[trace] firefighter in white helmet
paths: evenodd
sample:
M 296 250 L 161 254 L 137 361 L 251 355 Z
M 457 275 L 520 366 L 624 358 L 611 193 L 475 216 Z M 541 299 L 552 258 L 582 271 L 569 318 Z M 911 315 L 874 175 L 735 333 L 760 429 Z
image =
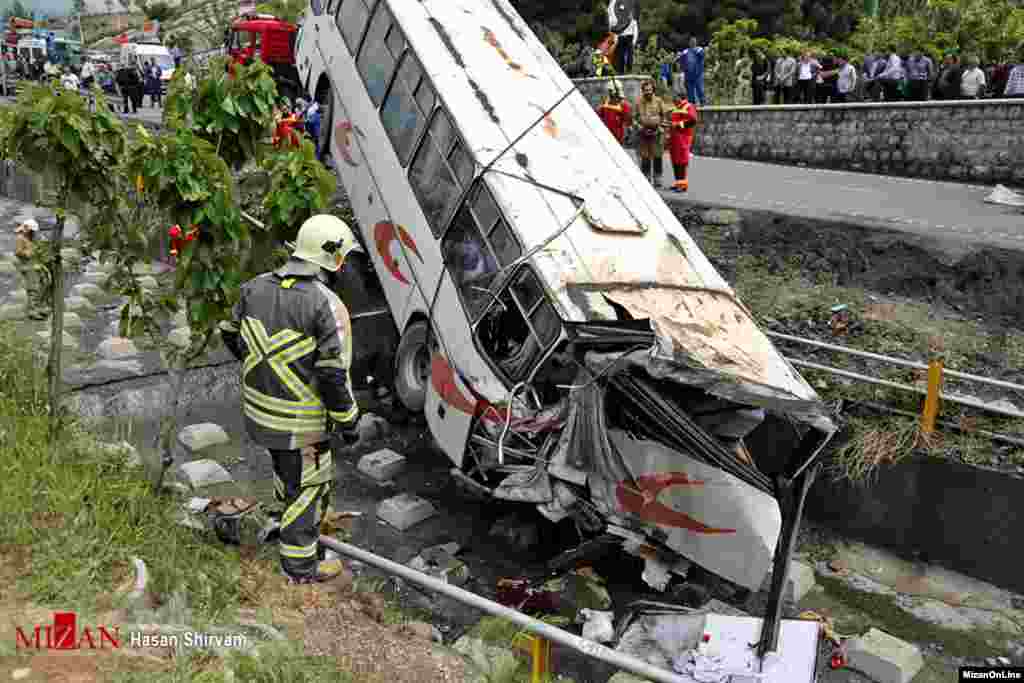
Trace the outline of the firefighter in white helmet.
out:
M 251 439 L 271 452 L 275 474 L 275 496 L 284 508 L 279 526 L 281 568 L 293 583 L 321 582 L 337 576 L 344 570 L 340 559 L 325 560 L 324 549 L 318 543 L 320 525 L 330 506 L 334 474 L 331 446 L 338 438 L 344 448 L 358 442 L 359 410 L 351 387 L 350 370 L 352 355 L 351 323 L 346 306 L 332 288 L 349 252 L 362 250 L 347 223 L 331 215 L 316 215 L 306 221 L 299 230 L 290 260 L 282 268 L 259 276 L 244 284 L 231 320 L 220 324 L 224 343 L 242 363 L 242 388 L 246 427 Z

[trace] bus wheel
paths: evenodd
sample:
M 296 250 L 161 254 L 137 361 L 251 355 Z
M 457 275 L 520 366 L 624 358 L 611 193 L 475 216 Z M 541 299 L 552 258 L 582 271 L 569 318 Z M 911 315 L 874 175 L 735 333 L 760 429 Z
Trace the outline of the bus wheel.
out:
M 427 387 L 430 380 L 430 354 L 428 345 L 429 327 L 426 321 L 417 321 L 410 325 L 405 331 L 398 345 L 395 357 L 395 390 L 401 403 L 411 412 L 418 413 L 423 411 L 426 398 Z

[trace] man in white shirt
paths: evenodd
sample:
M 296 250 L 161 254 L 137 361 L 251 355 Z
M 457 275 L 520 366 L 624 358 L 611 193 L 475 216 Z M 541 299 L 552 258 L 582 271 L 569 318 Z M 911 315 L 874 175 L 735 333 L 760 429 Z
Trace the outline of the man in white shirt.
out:
M 960 94 L 962 99 L 978 99 L 983 95 L 987 81 L 983 70 L 979 69 L 979 59 L 975 56 L 971 56 L 968 60 L 968 67 L 962 75 L 961 80 Z
M 811 104 L 815 102 L 814 93 L 818 75 L 821 68 L 819 62 L 815 60 L 810 52 L 805 52 L 802 56 L 797 68 L 797 85 L 799 102 L 806 104 Z
M 82 86 L 86 88 L 91 88 L 94 79 L 95 71 L 95 65 L 90 61 L 85 61 L 81 70 L 81 74 Z
M 608 16 L 609 30 L 616 35 L 617 40 L 615 48 L 613 66 L 616 74 L 626 74 L 632 70 L 635 45 L 638 37 L 638 21 L 635 0 L 610 0 L 607 10 Z
M 1004 97 L 1011 98 L 1024 98 L 1024 54 L 1021 57 L 1021 63 L 1019 63 L 1010 71 L 1004 93 Z
M 845 103 L 849 101 L 850 94 L 855 90 L 857 83 L 857 69 L 851 65 L 845 55 L 837 55 L 836 59 L 837 63 L 837 67 L 833 70 L 819 72 L 819 78 L 824 79 L 833 76 L 837 76 L 834 94 L 832 96 L 833 103 Z
M 785 55 L 777 60 L 775 67 L 775 84 L 776 88 L 775 99 L 775 104 L 791 104 L 795 99 L 795 82 L 797 67 L 797 60 L 791 55 Z
M 899 101 L 904 99 L 901 90 L 901 86 L 905 78 L 905 71 L 902 58 L 894 52 L 889 56 L 885 69 L 877 75 L 877 79 L 882 85 L 884 96 L 886 101 Z
M 77 92 L 80 88 L 79 78 L 74 73 L 70 71 L 61 76 L 61 84 L 65 89 Z

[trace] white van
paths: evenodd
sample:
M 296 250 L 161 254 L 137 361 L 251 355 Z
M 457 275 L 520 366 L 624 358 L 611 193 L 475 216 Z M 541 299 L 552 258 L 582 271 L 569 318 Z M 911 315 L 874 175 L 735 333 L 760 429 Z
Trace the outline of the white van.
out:
M 653 586 L 690 566 L 681 555 L 742 586 L 759 590 L 768 571 L 783 527 L 777 482 L 812 479 L 819 452 L 835 431 L 830 412 L 796 370 L 781 356 L 663 201 L 507 0 L 326 0 L 310 4 L 296 50 L 301 80 L 325 111 L 322 142 L 328 145 L 402 337 L 396 354 L 396 392 L 409 410 L 423 411 L 434 438 L 453 463 L 453 476 L 490 497 L 532 503 L 553 522 L 571 518 L 585 540 L 617 543 L 646 561 Z M 786 515 L 800 515 L 787 501 Z M 790 524 L 781 547 L 789 548 Z
M 175 70 L 175 62 L 169 49 L 160 44 L 138 43 L 127 43 L 121 48 L 120 63 L 122 68 L 129 65 L 133 65 L 142 73 L 145 62 L 154 63 L 161 68 L 161 79 L 165 87 L 172 77 Z
M 26 59 L 31 63 L 35 63 L 39 58 L 47 56 L 47 50 L 46 41 L 42 39 L 32 38 L 21 38 L 17 44 L 17 54 L 19 58 Z

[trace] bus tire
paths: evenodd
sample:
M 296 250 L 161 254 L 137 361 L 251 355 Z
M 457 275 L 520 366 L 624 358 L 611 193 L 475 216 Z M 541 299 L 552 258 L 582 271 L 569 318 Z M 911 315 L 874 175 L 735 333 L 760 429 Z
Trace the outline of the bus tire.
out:
M 403 334 L 397 348 L 395 356 L 395 391 L 404 407 L 412 413 L 421 413 L 424 408 L 430 375 L 429 326 L 427 322 L 420 320 L 409 325 Z

